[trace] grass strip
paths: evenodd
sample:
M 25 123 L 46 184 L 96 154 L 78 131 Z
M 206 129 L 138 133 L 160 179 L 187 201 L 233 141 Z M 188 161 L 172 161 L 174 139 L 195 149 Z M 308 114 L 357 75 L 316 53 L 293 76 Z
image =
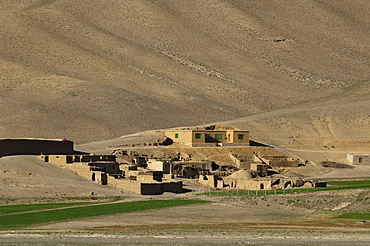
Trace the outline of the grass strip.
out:
M 32 204 L 12 205 L 6 205 L 0 206 L 0 214 L 5 214 L 23 212 L 40 210 L 45 209 L 61 207 L 76 206 L 88 204 L 92 204 L 94 203 L 86 202 L 77 202 L 73 203 L 50 203 L 36 204 Z
M 349 214 L 345 214 L 340 216 L 334 217 L 337 218 L 352 219 L 369 220 L 370 220 L 370 213 L 347 213 Z
M 328 186 L 329 185 L 342 186 L 366 186 L 370 187 L 370 180 L 350 180 L 346 181 L 347 180 L 343 181 L 327 181 Z
M 177 206 L 194 204 L 207 202 L 208 201 L 175 199 L 171 200 L 155 200 L 143 201 L 125 202 L 87 206 L 83 206 L 54 210 L 38 211 L 20 214 L 0 215 L 0 229 L 14 229 L 32 226 L 49 222 L 66 220 L 105 215 L 120 213 L 125 213 L 129 212 L 170 207 Z

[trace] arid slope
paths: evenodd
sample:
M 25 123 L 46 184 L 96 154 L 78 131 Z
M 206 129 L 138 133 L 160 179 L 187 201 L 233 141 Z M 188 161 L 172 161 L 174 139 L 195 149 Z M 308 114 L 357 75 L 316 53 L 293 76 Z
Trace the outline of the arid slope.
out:
M 144 0 L 127 1 L 99 0 L 31 0 L 15 1 L 5 0 L 0 2 L 0 138 L 20 137 L 69 138 L 81 143 L 111 138 L 138 131 L 228 120 L 244 117 L 314 102 L 318 108 L 329 100 L 336 100 L 334 105 L 339 110 L 329 110 L 334 120 L 329 123 L 351 125 L 356 136 L 364 136 L 364 132 L 357 132 L 353 123 L 366 120 L 366 108 L 360 108 L 367 105 L 369 88 L 369 14 L 370 2 L 360 0 L 275 1 L 207 0 L 202 1 Z M 285 113 L 282 117 L 277 113 L 275 117 L 291 118 L 297 122 L 310 121 L 317 125 L 327 118 L 325 111 L 310 109 L 303 114 Z M 311 134 L 311 128 L 303 128 L 301 134 Z M 359 97 L 358 104 L 345 101 Z M 271 133 L 278 128 L 270 127 Z M 340 109 L 343 105 L 346 115 Z M 240 125 L 258 127 L 258 125 Z

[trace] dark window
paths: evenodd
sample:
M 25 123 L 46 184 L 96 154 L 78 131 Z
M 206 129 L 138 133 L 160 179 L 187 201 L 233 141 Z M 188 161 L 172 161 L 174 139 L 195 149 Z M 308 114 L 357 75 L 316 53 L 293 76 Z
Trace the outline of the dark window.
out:
M 212 137 L 211 136 L 210 134 L 205 134 L 205 139 L 208 140 Z
M 222 134 L 215 134 L 215 138 L 218 140 L 222 140 Z
M 202 135 L 201 133 L 195 133 L 195 138 L 200 139 Z
M 242 140 L 243 138 L 244 140 L 244 134 L 238 134 L 238 139 Z
M 179 136 L 179 134 L 177 133 L 175 133 L 175 138 L 178 138 Z

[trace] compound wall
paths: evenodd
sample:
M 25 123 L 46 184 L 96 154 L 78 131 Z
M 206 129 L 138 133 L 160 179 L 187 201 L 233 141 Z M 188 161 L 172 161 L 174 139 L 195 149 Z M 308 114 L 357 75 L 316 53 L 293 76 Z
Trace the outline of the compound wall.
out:
M 68 140 L 54 140 L 32 139 L 0 139 L 0 156 L 17 155 L 38 155 L 42 154 L 46 155 L 55 154 L 62 154 L 69 155 L 74 153 L 73 146 L 73 142 Z

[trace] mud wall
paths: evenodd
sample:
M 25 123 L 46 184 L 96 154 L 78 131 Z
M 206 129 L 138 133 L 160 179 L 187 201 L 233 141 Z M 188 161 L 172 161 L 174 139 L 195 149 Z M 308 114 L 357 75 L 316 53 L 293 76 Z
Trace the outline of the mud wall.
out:
M 45 155 L 54 154 L 63 154 L 67 155 L 69 154 L 73 154 L 74 150 L 73 149 L 73 142 L 68 140 L 53 140 L 31 139 L 0 139 L 0 156 L 17 155 L 34 155 L 47 154 Z

